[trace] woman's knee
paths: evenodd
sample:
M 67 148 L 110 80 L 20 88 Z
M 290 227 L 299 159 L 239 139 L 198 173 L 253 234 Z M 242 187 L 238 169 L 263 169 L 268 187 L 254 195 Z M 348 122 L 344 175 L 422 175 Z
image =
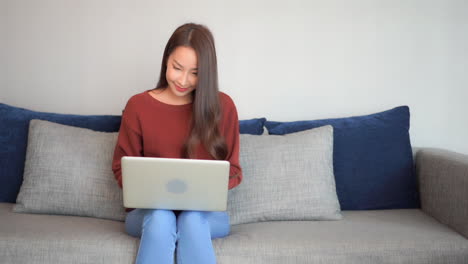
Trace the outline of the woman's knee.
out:
M 135 209 L 133 210 L 127 214 L 125 221 L 125 227 L 126 233 L 134 237 L 139 237 L 141 236 L 141 232 L 143 220 L 145 212 L 145 210 L 143 209 Z
M 177 226 L 179 230 L 182 229 L 193 229 L 197 230 L 198 229 L 202 226 L 207 224 L 207 222 L 205 212 L 195 211 L 182 211 L 178 217 L 177 220 Z
M 207 221 L 210 227 L 210 231 L 212 239 L 213 238 L 221 238 L 227 236 L 230 232 L 230 222 L 229 215 L 225 212 L 209 212 L 207 215 Z

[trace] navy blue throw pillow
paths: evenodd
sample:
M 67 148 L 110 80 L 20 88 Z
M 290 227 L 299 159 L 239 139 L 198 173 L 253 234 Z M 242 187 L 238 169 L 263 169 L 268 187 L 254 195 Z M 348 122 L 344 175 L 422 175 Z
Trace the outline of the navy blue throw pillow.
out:
M 334 129 L 334 171 L 338 196 L 342 210 L 400 209 L 405 208 L 419 208 L 420 206 L 409 134 L 410 116 L 408 106 L 401 106 L 390 110 L 365 116 L 317 120 L 288 122 L 278 122 L 268 121 L 264 124 L 268 130 L 269 134 L 280 135 L 301 131 L 327 125 L 332 125 Z
M 240 120 L 239 123 L 240 130 L 240 134 L 262 135 L 264 131 L 264 125 L 266 121 L 266 118 L 253 118 L 255 119 L 244 120 Z
M 0 103 L 0 202 L 4 202 L 15 203 L 23 178 L 24 166 L 27 144 L 29 125 L 30 119 L 39 119 L 71 126 L 91 129 L 96 131 L 111 132 L 117 132 L 120 126 L 121 116 L 109 115 L 77 115 L 50 113 L 33 111 Z M 263 129 L 266 118 L 257 118 L 259 119 L 243 120 L 239 121 L 241 133 L 259 135 L 263 134 Z

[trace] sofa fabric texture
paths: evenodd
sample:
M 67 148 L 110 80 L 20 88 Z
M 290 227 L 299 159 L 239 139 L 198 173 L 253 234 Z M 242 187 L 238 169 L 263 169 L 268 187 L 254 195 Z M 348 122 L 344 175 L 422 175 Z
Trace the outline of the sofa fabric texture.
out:
M 111 168 L 112 158 L 118 134 L 117 132 L 99 132 L 88 129 L 63 125 L 41 120 L 30 120 L 29 137 L 24 173 L 24 179 L 14 208 L 14 212 L 22 212 L 86 216 L 124 221 L 126 213 L 123 207 L 122 192 L 115 179 Z
M 125 233 L 124 222 L 86 217 L 40 214 L 15 213 L 12 209 L 14 204 L 6 203 L 0 203 L 0 263 L 30 264 L 39 263 L 87 263 L 91 264 L 106 263 L 134 263 L 139 241 Z
M 240 135 L 240 162 L 243 169 L 244 180 L 242 184 L 229 191 L 228 208 L 232 225 L 246 223 L 274 220 L 337 220 L 341 219 L 339 203 L 337 198 L 333 170 L 333 129 L 330 125 L 283 136 L 265 135 L 260 136 L 248 135 Z
M 340 264 L 410 263 L 421 264 L 433 263 L 464 264 L 468 258 L 468 241 L 456 232 L 432 218 L 419 209 L 402 209 L 404 210 L 343 211 L 343 221 L 277 221 L 243 224 L 232 226 L 230 235 L 225 238 L 212 240 L 219 264 L 295 263 L 331 263 Z M 0 202 L 0 259 L 5 263 L 134 263 L 139 241 L 125 233 L 123 222 L 85 217 L 52 215 L 22 214 L 12 212 L 12 204 Z
M 417 164 L 416 168 L 420 187 L 422 210 L 435 218 L 442 223 L 447 225 L 462 234 L 468 239 L 468 155 L 461 154 L 439 149 L 424 149 L 416 153 Z
M 419 208 L 419 198 L 413 164 L 412 150 L 409 135 L 410 115 L 408 106 L 401 106 L 389 110 L 369 115 L 330 119 L 297 121 L 293 122 L 281 122 L 267 121 L 265 125 L 269 133 L 275 135 L 283 135 L 326 125 L 332 125 L 334 129 L 334 147 L 333 162 L 337 192 L 342 210 L 398 209 L 405 208 Z
M 408 263 L 427 264 L 466 263 L 468 255 L 468 241 L 455 231 L 443 225 L 418 209 L 343 211 L 343 221 L 279 221 L 245 224 L 232 227 L 231 235 L 225 239 L 214 242 L 215 247 L 223 251 L 216 251 L 221 260 L 228 259 L 224 263 L 336 263 L 351 264 Z

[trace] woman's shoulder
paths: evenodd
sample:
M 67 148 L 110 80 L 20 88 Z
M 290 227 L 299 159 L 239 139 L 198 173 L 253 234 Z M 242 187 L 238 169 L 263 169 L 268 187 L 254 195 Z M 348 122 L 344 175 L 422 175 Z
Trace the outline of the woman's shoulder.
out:
M 127 103 L 136 104 L 134 103 L 139 103 L 145 100 L 146 100 L 147 95 L 148 91 L 144 91 L 133 95 L 129 98 Z
M 223 107 L 234 108 L 235 108 L 235 105 L 233 100 L 229 95 L 225 93 L 220 91 L 219 94 L 220 102 Z
M 135 118 L 141 114 L 141 113 L 146 111 L 147 105 L 145 97 L 145 92 L 147 91 L 132 95 L 127 101 L 124 108 L 122 112 L 123 117 L 127 119 L 137 119 Z
M 138 109 L 140 107 L 145 105 L 144 102 L 147 101 L 147 92 L 149 91 L 145 91 L 140 93 L 132 95 L 128 100 L 125 107 L 125 110 L 134 111 Z
M 219 92 L 220 102 L 223 119 L 229 122 L 228 120 L 238 119 L 237 118 L 237 109 L 233 100 L 230 96 L 223 92 Z

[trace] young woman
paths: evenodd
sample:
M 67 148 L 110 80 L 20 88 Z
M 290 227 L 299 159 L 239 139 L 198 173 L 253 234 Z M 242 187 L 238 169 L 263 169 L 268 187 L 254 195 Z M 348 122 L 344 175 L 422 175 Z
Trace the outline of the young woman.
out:
M 178 27 L 170 38 L 164 50 L 159 81 L 155 89 L 142 92 L 131 97 L 126 104 L 115 150 L 112 167 L 118 183 L 122 188 L 121 171 L 121 156 L 137 156 L 229 160 L 230 167 L 229 189 L 236 187 L 243 179 L 239 162 L 239 125 L 236 107 L 230 97 L 218 90 L 217 61 L 213 35 L 205 26 L 189 23 Z M 128 213 L 125 223 L 127 233 L 136 237 L 141 237 L 136 263 L 173 263 L 175 248 L 178 263 L 215 263 L 216 261 L 211 239 L 227 236 L 230 229 L 229 218 L 226 212 L 179 211 L 152 209 L 127 209 Z

